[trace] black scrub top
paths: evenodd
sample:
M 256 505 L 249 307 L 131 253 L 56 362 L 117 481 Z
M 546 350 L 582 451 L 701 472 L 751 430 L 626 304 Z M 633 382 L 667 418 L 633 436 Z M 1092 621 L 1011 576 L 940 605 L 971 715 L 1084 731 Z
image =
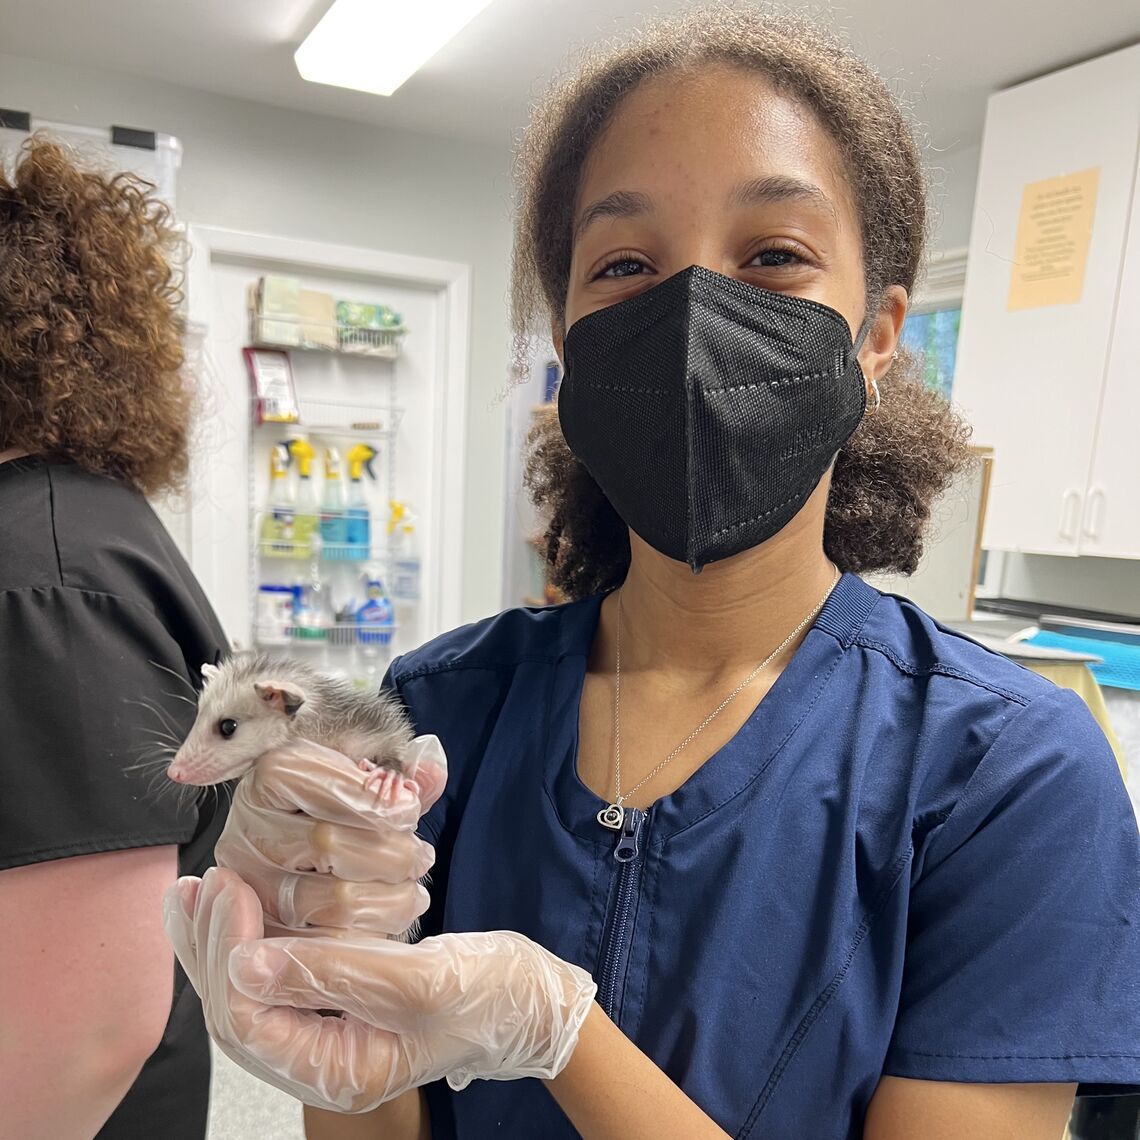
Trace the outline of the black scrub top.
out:
M 143 497 L 129 486 L 60 461 L 25 458 L 0 464 L 0 870 L 71 856 L 159 845 L 179 845 L 179 874 L 203 874 L 224 821 L 224 798 L 211 793 L 174 795 L 160 766 L 132 767 L 158 758 L 159 736 L 184 737 L 194 716 L 191 685 L 197 687 L 200 668 L 226 646 L 224 633 L 201 589 L 168 533 Z M 208 1043 L 198 998 L 176 965 L 171 1014 L 161 1043 L 146 1063 L 130 1091 L 99 1133 L 99 1140 L 202 1140 L 206 1131 L 210 1069 Z

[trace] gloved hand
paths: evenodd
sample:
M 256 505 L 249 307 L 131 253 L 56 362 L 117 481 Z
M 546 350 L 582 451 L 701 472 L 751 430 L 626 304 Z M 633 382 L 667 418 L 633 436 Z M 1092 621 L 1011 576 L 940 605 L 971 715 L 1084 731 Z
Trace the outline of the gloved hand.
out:
M 262 756 L 237 786 L 226 824 L 214 851 L 219 865 L 235 871 L 258 893 L 270 933 L 344 928 L 397 936 L 409 928 L 428 906 L 429 894 L 419 882 L 434 862 L 434 849 L 413 834 L 419 817 L 441 796 L 446 780 L 446 758 L 436 736 L 418 737 L 406 750 L 404 776 L 386 780 L 381 794 L 358 767 L 345 756 L 302 739 Z
M 589 975 L 515 932 L 445 934 L 410 946 L 378 937 L 261 939 L 261 909 L 255 894 L 231 872 L 212 869 L 203 880 L 183 878 L 166 892 L 163 920 L 178 957 L 202 999 L 207 1029 L 226 1055 L 257 1076 L 309 1104 L 340 1112 L 364 1112 L 415 1087 L 443 1077 L 457 1090 L 474 1079 L 552 1078 L 567 1064 L 597 988 Z M 345 1017 L 322 1017 L 313 1009 L 343 1008 Z

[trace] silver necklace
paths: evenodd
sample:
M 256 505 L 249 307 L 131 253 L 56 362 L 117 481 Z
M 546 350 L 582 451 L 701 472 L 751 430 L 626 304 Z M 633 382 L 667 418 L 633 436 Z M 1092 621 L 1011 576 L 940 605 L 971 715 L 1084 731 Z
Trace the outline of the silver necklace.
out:
M 621 830 L 625 816 L 624 802 L 678 756 L 746 687 L 792 643 L 808 624 L 812 622 L 822 609 L 840 577 L 840 572 L 836 566 L 834 576 L 822 598 L 778 646 L 678 745 L 640 781 L 623 793 L 621 783 L 621 740 L 620 717 L 621 657 L 621 633 L 623 622 L 622 595 L 618 591 L 618 620 L 616 638 L 616 666 L 614 712 L 615 765 L 615 800 L 598 812 L 596 818 L 602 826 L 615 831 Z

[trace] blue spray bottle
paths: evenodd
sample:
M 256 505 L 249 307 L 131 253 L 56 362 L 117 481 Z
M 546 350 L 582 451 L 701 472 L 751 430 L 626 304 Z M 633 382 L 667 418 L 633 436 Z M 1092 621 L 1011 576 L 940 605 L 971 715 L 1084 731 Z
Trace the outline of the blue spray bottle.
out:
M 376 478 L 372 463 L 377 454 L 376 450 L 365 442 L 353 446 L 348 453 L 350 477 L 350 487 L 346 518 L 345 541 L 347 545 L 345 557 L 356 560 L 368 559 L 371 551 L 371 513 L 365 493 L 364 478 L 365 472 L 374 482 Z

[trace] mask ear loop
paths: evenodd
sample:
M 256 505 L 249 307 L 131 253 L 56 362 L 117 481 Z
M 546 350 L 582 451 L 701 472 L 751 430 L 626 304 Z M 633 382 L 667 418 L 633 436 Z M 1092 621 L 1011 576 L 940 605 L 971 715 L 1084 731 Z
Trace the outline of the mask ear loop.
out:
M 864 377 L 865 400 L 864 415 L 871 415 L 877 412 L 881 403 L 881 396 L 877 382 L 872 376 L 869 381 L 871 392 L 874 398 L 874 404 L 870 405 L 870 398 L 867 392 L 867 379 L 864 375 L 861 367 L 856 360 L 860 375 Z M 861 326 L 853 343 L 852 354 L 856 357 L 870 330 L 871 323 L 869 316 Z M 892 359 L 897 359 L 897 351 L 896 353 Z

